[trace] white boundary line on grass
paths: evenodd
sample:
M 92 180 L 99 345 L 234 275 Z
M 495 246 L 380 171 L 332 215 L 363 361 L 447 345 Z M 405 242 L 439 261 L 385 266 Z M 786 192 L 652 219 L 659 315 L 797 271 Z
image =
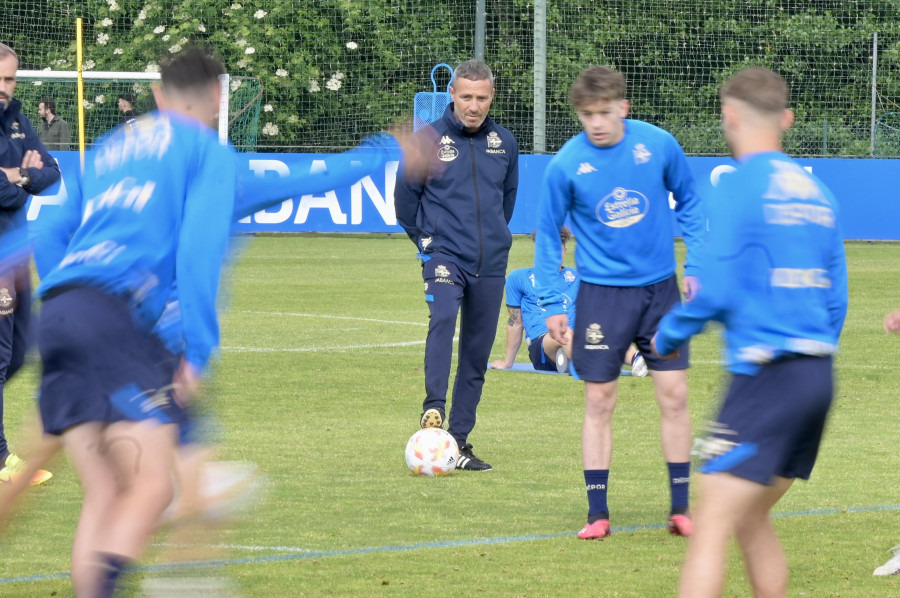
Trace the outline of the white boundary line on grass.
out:
M 182 562 L 136 567 L 140 571 L 160 571 L 193 569 L 250 564 L 255 565 L 266 563 L 378 553 L 415 551 L 413 550 L 483 545 L 495 545 L 522 542 L 564 539 L 575 541 L 572 530 L 564 532 L 513 536 L 490 537 L 413 543 L 409 544 L 363 547 L 335 550 L 315 550 L 304 548 L 282 554 L 253 556 L 248 557 L 207 561 Z M 885 511 L 900 511 L 900 505 L 880 505 L 855 507 L 819 509 L 773 513 L 774 518 L 789 518 L 801 516 L 822 516 Z M 0 585 L 27 582 L 33 583 L 48 580 L 70 578 L 69 573 L 53 573 L 49 574 L 36 574 L 7 578 L 0 578 Z M 663 529 L 666 524 L 636 525 L 612 528 L 616 533 Z M 253 551 L 274 550 L 270 547 L 253 547 Z
M 258 315 L 264 315 L 284 317 L 300 317 L 344 320 L 359 321 L 389 324 L 408 325 L 422 327 L 426 327 L 428 323 L 419 322 L 386 320 L 371 318 L 366 318 L 350 316 L 338 316 L 323 314 L 319 314 L 292 312 L 277 312 L 246 310 L 231 313 Z
M 290 353 L 323 352 L 332 351 L 339 352 L 366 349 L 420 345 L 426 344 L 424 339 L 415 341 L 407 341 L 392 343 L 366 344 L 335 346 L 307 347 L 283 348 L 261 347 L 253 347 L 225 346 L 221 347 L 222 352 L 235 353 L 270 353 L 283 352 Z

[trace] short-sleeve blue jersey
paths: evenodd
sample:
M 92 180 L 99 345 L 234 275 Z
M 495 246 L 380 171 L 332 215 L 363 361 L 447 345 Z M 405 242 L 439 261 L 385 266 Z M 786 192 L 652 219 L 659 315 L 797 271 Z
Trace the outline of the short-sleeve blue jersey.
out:
M 611 147 L 598 147 L 591 143 L 583 132 L 568 141 L 550 162 L 546 170 L 539 202 L 535 257 L 535 270 L 538 294 L 549 316 L 561 313 L 561 299 L 552 282 L 557 270 L 561 246 L 559 231 L 569 217 L 577 243 L 575 257 L 580 279 L 591 284 L 625 287 L 647 286 L 670 278 L 676 271 L 672 216 L 669 201 L 670 191 L 675 199 L 675 215 L 680 225 L 688 251 L 685 274 L 694 275 L 694 263 L 702 246 L 702 211 L 692 175 L 682 149 L 670 133 L 647 123 L 629 119 L 624 121 L 624 139 Z
M 523 268 L 512 271 L 507 277 L 505 294 L 507 306 L 520 308 L 525 332 L 529 345 L 533 340 L 548 332 L 545 322 L 546 315 L 540 304 L 534 287 L 535 281 L 533 268 Z M 567 267 L 557 271 L 556 286 L 563 299 L 563 304 L 570 322 L 574 322 L 576 305 L 576 300 L 579 282 L 577 271 L 573 268 Z
M 42 297 L 54 288 L 84 285 L 130 301 L 138 326 L 149 333 L 162 313 L 177 274 L 186 361 L 203 370 L 218 342 L 219 332 L 215 306 L 220 270 L 231 226 L 235 193 L 236 166 L 234 150 L 219 144 L 215 132 L 201 123 L 169 111 L 158 111 L 135 120 L 134 126 L 118 127 L 86 156 L 84 175 L 68 187 L 69 199 L 35 242 L 35 259 L 42 282 L 38 292 Z
M 848 304 L 847 272 L 844 248 L 838 224 L 838 204 L 829 189 L 792 159 L 780 152 L 765 152 L 745 157 L 734 172 L 723 175 L 705 202 L 709 230 L 700 265 L 700 290 L 692 301 L 676 307 L 660 322 L 657 339 L 659 353 L 670 353 L 691 336 L 701 331 L 709 320 L 724 323 L 727 367 L 732 373 L 754 375 L 762 365 L 786 355 L 830 355 L 836 351 Z

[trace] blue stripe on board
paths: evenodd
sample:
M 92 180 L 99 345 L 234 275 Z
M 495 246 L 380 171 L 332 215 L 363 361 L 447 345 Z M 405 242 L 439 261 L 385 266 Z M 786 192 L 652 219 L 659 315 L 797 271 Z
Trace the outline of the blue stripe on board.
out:
M 485 545 L 546 540 L 575 536 L 573 531 L 558 533 L 473 539 L 468 540 L 443 541 L 324 551 L 311 551 L 259 557 L 248 557 L 236 559 L 201 561 L 164 564 L 135 568 L 140 571 L 160 571 L 202 568 L 260 563 L 266 563 L 376 553 L 399 552 L 423 549 Z M 815 516 L 886 511 L 900 511 L 900 505 L 884 505 L 879 506 L 805 510 L 773 513 L 772 517 L 779 518 L 806 516 Z M 7 578 L 0 578 L 0 584 L 23 582 L 33 582 L 69 578 L 69 573 L 56 573 Z M 664 528 L 666 524 L 647 524 L 612 528 L 612 532 L 623 533 Z

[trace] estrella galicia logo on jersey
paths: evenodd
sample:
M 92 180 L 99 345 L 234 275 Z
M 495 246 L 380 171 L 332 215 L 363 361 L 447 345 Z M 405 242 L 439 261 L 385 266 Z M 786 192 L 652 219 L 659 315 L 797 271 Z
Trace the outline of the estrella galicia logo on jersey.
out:
M 588 326 L 586 330 L 585 337 L 586 343 L 593 345 L 599 345 L 605 336 L 602 332 L 600 324 L 595 323 Z
M 450 270 L 441 264 L 435 267 L 435 276 L 442 278 L 448 278 L 450 275 Z
M 438 159 L 445 162 L 449 162 L 455 160 L 459 155 L 459 151 L 455 147 L 448 145 L 444 145 L 439 148 L 437 155 Z
M 622 228 L 630 226 L 642 220 L 649 208 L 649 202 L 643 194 L 637 191 L 617 187 L 609 194 L 602 198 L 598 204 L 595 212 L 599 221 L 608 226 L 616 228 Z
M 577 169 L 576 175 L 589 174 L 587 173 L 597 172 L 597 169 L 587 162 L 584 162 L 579 165 L 578 171 Z
M 652 156 L 651 152 L 647 149 L 645 145 L 641 143 L 637 143 L 633 149 L 633 153 L 635 164 L 644 164 L 649 162 Z
M 440 144 L 445 145 L 454 144 L 454 142 L 450 137 L 445 135 L 441 137 Z

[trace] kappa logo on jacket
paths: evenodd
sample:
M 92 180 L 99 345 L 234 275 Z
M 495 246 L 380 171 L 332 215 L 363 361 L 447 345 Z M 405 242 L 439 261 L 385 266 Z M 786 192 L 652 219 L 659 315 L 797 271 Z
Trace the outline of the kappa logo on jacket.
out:
M 447 145 L 456 143 L 450 137 L 445 135 L 441 137 L 440 143 L 443 145 Z

